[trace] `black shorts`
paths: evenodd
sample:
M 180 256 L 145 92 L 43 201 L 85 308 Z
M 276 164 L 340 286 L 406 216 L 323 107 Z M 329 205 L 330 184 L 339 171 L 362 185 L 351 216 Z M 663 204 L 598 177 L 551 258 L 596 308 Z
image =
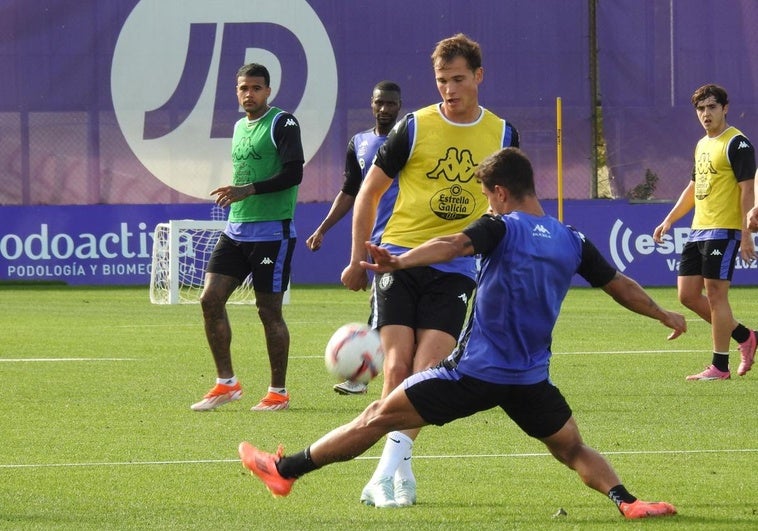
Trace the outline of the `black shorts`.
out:
M 731 239 L 723 239 L 688 242 L 683 246 L 678 276 L 701 276 L 707 279 L 722 280 L 727 280 L 731 281 L 735 267 L 736 259 L 739 252 L 740 240 Z
M 553 435 L 562 428 L 572 415 L 572 411 L 559 389 L 548 380 L 529 385 L 494 384 L 460 374 L 457 370 L 443 362 L 439 366 L 417 373 L 406 379 L 403 385 L 408 398 L 421 417 L 428 423 L 440 426 L 457 419 L 466 417 L 498 406 L 529 436 L 540 439 Z
M 372 314 L 375 318 L 375 324 L 377 328 L 387 325 L 403 325 L 415 329 L 426 329 L 441 330 L 457 338 L 463 326 L 468 310 L 468 303 L 475 287 L 475 281 L 467 276 L 456 273 L 446 273 L 430 267 L 416 267 L 378 275 L 374 278 Z
M 255 291 L 263 293 L 285 293 L 289 283 L 292 257 L 295 248 L 296 238 L 288 238 L 280 240 L 257 242 L 239 242 L 232 239 L 222 233 L 211 255 L 206 271 L 211 273 L 234 277 L 241 283 L 251 274 L 253 287 Z

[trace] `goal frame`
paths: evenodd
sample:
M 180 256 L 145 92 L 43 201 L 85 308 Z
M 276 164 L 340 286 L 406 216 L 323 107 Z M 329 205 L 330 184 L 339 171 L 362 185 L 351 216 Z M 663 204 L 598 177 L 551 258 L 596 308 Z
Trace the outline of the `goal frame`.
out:
M 179 304 L 180 300 L 179 285 L 179 241 L 181 230 L 223 230 L 227 221 L 217 220 L 196 220 L 184 219 L 182 220 L 171 220 L 166 223 L 160 223 L 156 225 L 154 234 L 152 260 L 150 288 L 151 301 L 155 304 L 162 304 L 154 294 L 157 271 L 156 263 L 158 249 L 156 244 L 158 240 L 158 230 L 168 228 L 169 241 L 168 252 L 168 304 Z
M 159 223 L 154 228 L 151 264 L 149 293 L 151 304 L 188 304 L 199 303 L 199 293 L 204 282 L 204 269 L 198 279 L 200 284 L 182 284 L 183 277 L 181 267 L 181 247 L 187 243 L 181 236 L 188 231 L 201 231 L 205 230 L 223 232 L 227 222 L 223 220 L 206 220 L 182 219 Z M 231 304 L 255 304 L 255 298 L 250 275 L 233 293 L 227 302 Z M 208 259 L 215 243 L 201 250 Z M 283 296 L 283 303 L 288 305 L 290 296 L 289 285 Z M 183 295 L 183 288 L 193 293 L 197 292 L 197 296 L 191 297 Z M 166 250 L 165 241 L 169 244 Z M 192 258 L 197 262 L 198 258 Z

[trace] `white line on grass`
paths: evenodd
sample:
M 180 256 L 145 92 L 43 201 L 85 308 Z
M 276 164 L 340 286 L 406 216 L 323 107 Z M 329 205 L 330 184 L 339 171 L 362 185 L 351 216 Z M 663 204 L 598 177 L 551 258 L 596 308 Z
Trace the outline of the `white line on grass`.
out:
M 131 358 L 16 358 L 6 359 L 0 358 L 0 362 L 60 362 L 83 361 L 87 362 L 96 361 L 138 361 L 137 359 Z
M 683 353 L 687 353 L 689 354 L 699 352 L 698 350 L 686 349 L 673 350 L 671 349 L 666 349 L 662 350 L 629 350 L 607 351 L 586 351 L 564 352 L 555 352 L 554 355 L 591 355 L 598 354 L 602 355 L 607 354 L 662 354 Z
M 140 361 L 135 358 L 10 358 L 6 359 L 0 358 L 0 362 L 15 362 L 19 363 L 28 362 L 87 362 L 106 361 L 110 362 L 125 361 Z M 588 351 L 566 352 L 557 352 L 553 355 L 578 355 L 631 354 L 637 355 L 642 354 L 663 354 L 686 353 L 693 353 L 693 350 L 686 349 L 684 350 L 631 350 L 609 351 Z M 292 355 L 289 359 L 322 359 L 324 355 Z
M 701 352 L 697 350 L 687 349 L 675 350 L 667 349 L 665 350 L 629 350 L 607 351 L 587 351 L 565 352 L 554 352 L 553 355 L 602 355 L 625 354 L 631 354 L 635 355 L 644 354 L 670 354 L 685 353 L 689 354 Z M 289 359 L 320 359 L 324 357 L 321 355 L 290 355 Z
M 0 469 L 56 468 L 73 467 L 105 467 L 128 466 L 150 466 L 173 465 L 202 464 L 235 463 L 240 459 L 207 459 L 202 460 L 153 461 L 107 462 L 63 463 L 37 464 L 0 464 Z M 710 454 L 717 453 L 721 454 L 740 453 L 758 453 L 758 448 L 751 449 L 672 450 L 610 451 L 599 451 L 604 455 L 673 455 Z M 517 458 L 540 457 L 552 457 L 550 453 L 524 453 L 490 454 L 426 455 L 414 456 L 414 460 L 433 459 L 462 459 L 485 458 Z M 368 456 L 354 458 L 358 460 L 378 460 L 380 457 Z

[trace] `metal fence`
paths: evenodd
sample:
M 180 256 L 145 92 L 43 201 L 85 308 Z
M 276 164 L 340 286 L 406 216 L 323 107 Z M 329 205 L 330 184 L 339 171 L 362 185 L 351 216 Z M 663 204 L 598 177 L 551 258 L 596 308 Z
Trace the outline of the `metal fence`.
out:
M 557 197 L 556 98 L 562 98 L 563 193 L 566 199 L 607 198 L 673 200 L 689 179 L 693 146 L 702 133 L 688 99 L 697 86 L 713 81 L 727 88 L 731 99 L 729 121 L 750 137 L 756 130 L 758 107 L 758 1 L 749 0 L 478 0 L 465 6 L 449 1 L 385 0 L 382 9 L 390 18 L 372 23 L 376 8 L 371 3 L 305 0 L 259 2 L 255 11 L 246 0 L 187 3 L 182 0 L 99 2 L 95 0 L 6 1 L 0 8 L 0 186 L 0 205 L 135 204 L 202 202 L 215 184 L 230 179 L 229 149 L 232 126 L 239 115 L 233 88 L 235 68 L 251 59 L 270 65 L 275 95 L 270 102 L 294 112 L 301 121 L 308 160 L 299 198 L 300 202 L 330 201 L 340 188 L 345 147 L 351 135 L 373 124 L 368 104 L 371 88 L 380 79 L 393 79 L 401 85 L 405 112 L 438 101 L 429 56 L 437 40 L 461 31 L 482 43 L 486 76 L 480 90 L 481 103 L 515 124 L 521 133 L 522 147 L 534 161 L 541 197 Z

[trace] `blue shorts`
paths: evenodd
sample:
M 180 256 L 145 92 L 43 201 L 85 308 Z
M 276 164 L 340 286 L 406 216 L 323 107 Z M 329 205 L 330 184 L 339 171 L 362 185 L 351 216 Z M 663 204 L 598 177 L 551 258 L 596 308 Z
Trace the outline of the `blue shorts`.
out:
M 527 385 L 497 384 L 462 375 L 448 359 L 437 366 L 412 375 L 403 383 L 406 394 L 419 415 L 428 423 L 440 426 L 457 419 L 466 417 L 478 412 L 500 407 L 527 435 L 540 439 L 553 435 L 562 428 L 572 415 L 572 411 L 560 391 L 547 379 L 535 384 Z
M 240 242 L 233 240 L 226 235 L 222 233 L 213 251 L 205 272 L 234 277 L 241 283 L 251 274 L 253 287 L 256 292 L 267 293 L 284 293 L 288 286 L 290 277 L 292 256 L 295 248 L 296 238 L 286 238 L 281 240 L 248 242 Z

